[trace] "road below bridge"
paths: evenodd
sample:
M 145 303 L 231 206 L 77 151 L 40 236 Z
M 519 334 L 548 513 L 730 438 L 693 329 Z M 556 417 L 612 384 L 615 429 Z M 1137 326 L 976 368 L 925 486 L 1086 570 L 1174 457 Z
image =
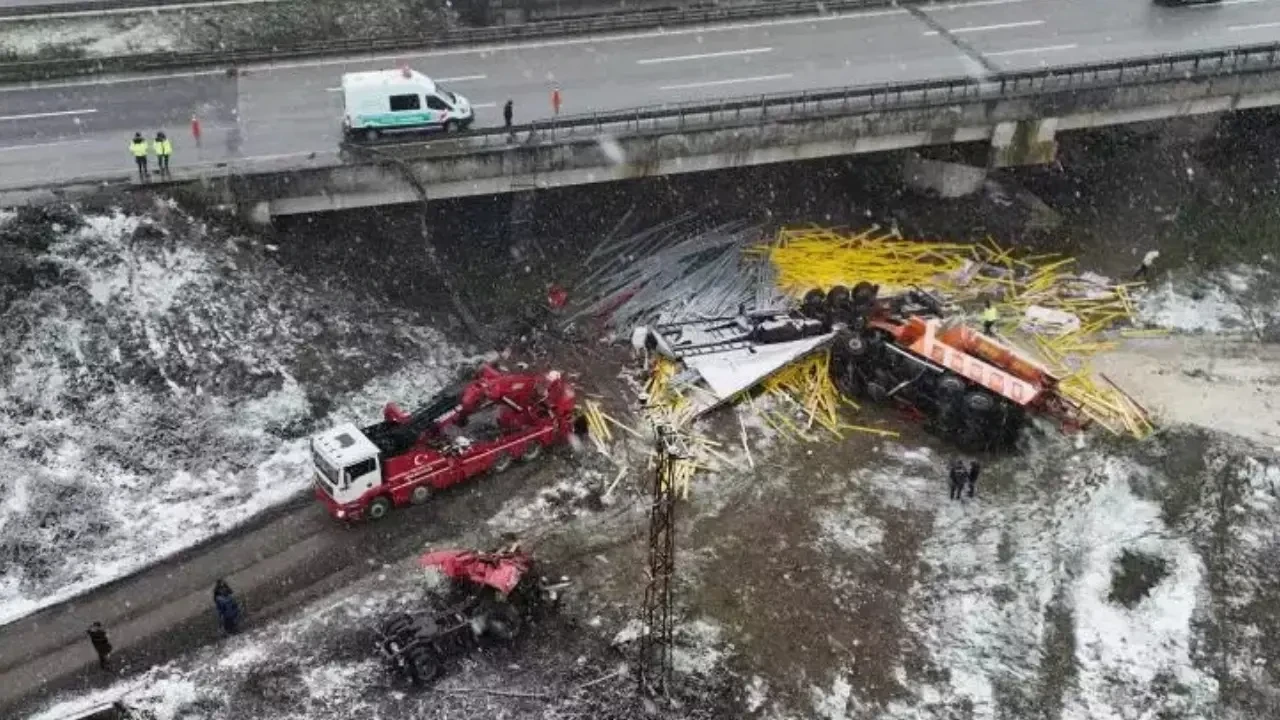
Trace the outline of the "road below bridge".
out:
M 1228 0 L 1212 5 L 1165 9 L 1145 0 L 976 0 L 911 9 L 889 8 L 821 17 L 787 18 L 596 37 L 571 37 L 501 46 L 451 49 L 383 57 L 322 58 L 247 68 L 236 78 L 221 70 L 184 71 L 145 77 L 105 77 L 0 89 L 0 187 L 13 188 L 128 173 L 133 167 L 126 145 L 134 132 L 166 131 L 175 142 L 175 167 L 212 166 L 232 160 L 255 160 L 286 164 L 337 149 L 341 96 L 335 91 L 343 72 L 384 68 L 403 61 L 473 101 L 480 126 L 501 124 L 501 104 L 512 99 L 518 124 L 551 116 L 551 88 L 561 87 L 564 113 L 577 114 L 680 101 L 696 101 L 851 85 L 919 81 L 1227 47 L 1272 40 L 1280 29 L 1280 0 Z M 202 118 L 203 142 L 197 148 L 188 129 L 192 114 Z

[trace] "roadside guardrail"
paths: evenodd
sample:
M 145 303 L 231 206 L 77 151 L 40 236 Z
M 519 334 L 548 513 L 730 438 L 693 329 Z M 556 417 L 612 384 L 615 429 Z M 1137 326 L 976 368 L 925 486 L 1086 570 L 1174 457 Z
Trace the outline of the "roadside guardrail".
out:
M 575 138 L 593 138 L 603 134 L 632 135 L 688 129 L 710 129 L 877 112 L 953 106 L 964 103 L 1017 99 L 1054 93 L 1093 90 L 1280 70 L 1280 42 L 1209 51 L 1156 55 L 1112 62 L 1079 64 L 996 74 L 980 78 L 962 77 L 908 83 L 863 85 L 813 91 L 756 95 L 718 101 L 674 103 L 603 113 L 573 115 L 506 128 L 480 128 L 457 134 L 398 142 L 394 139 L 369 143 L 346 143 L 343 148 L 356 155 L 364 148 L 395 149 L 398 158 L 421 149 L 423 155 L 451 154 L 450 147 L 468 151 L 540 139 L 571 141 Z
M 822 15 L 849 10 L 928 2 L 924 0 L 770 0 L 754 5 L 702 8 L 682 10 L 655 10 L 497 26 L 449 30 L 433 36 L 416 35 L 338 39 L 267 48 L 252 48 L 205 52 L 159 52 L 100 57 L 58 58 L 27 61 L 0 62 L 0 84 L 115 73 L 140 73 L 201 67 L 225 67 L 230 70 L 245 65 L 319 56 L 432 50 L 441 48 L 491 44 L 563 36 L 579 36 L 780 16 Z M 148 0 L 121 0 L 142 3 Z

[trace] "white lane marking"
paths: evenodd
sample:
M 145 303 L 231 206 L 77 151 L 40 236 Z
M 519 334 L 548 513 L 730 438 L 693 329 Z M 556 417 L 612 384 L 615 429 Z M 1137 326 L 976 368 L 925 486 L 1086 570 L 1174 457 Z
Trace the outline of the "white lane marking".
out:
M 97 109 L 82 109 L 80 110 L 73 110 L 38 113 L 24 114 L 4 116 L 0 116 L 0 121 L 11 121 L 48 118 L 56 117 L 77 116 L 97 113 Z
M 1067 44 L 1008 50 L 982 53 L 988 57 L 996 57 L 1029 54 L 1057 52 L 1071 50 L 1078 48 L 1078 44 Z
M 0 147 L 0 152 L 5 152 L 18 151 L 32 149 L 41 149 L 53 147 L 64 147 L 72 145 L 96 142 L 95 140 L 71 140 L 29 144 L 8 146 Z
M 1259 24 L 1230 26 L 1228 28 L 1229 31 L 1244 31 L 1280 27 L 1280 21 L 1272 21 L 1274 22 L 1258 23 Z
M 437 78 L 432 78 L 433 81 L 440 84 L 449 84 L 462 82 L 483 80 L 487 79 L 487 75 L 477 75 Z M 330 87 L 325 89 L 328 92 L 342 92 L 342 87 Z
M 473 109 L 484 108 L 492 108 L 497 106 L 497 102 L 488 102 L 484 103 L 472 103 L 471 106 Z
M 287 0 L 207 0 L 209 1 L 175 5 L 161 5 L 145 7 L 121 8 L 105 8 L 100 10 L 54 11 L 38 14 L 0 17 L 0 22 L 19 22 L 37 20 L 82 17 L 134 14 L 150 14 L 162 12 L 184 11 L 190 9 L 243 5 L 266 4 L 282 2 Z
M 32 83 L 0 86 L 0 92 L 6 92 L 84 87 L 95 85 L 113 85 L 130 83 L 149 82 L 155 80 L 179 79 L 212 76 L 226 76 L 226 69 L 197 71 L 158 75 L 144 75 L 129 77 L 105 77 L 98 80 L 89 82 L 81 81 L 66 81 L 46 83 Z
M 643 59 L 637 60 L 635 64 L 645 65 L 718 58 L 767 53 L 772 51 L 773 47 L 754 48 L 708 53 Z
M 1228 6 L 1252 4 L 1263 2 L 1268 2 L 1271 0 L 1220 0 L 1220 2 L 1214 3 L 1204 3 L 1186 6 L 1184 9 L 1188 9 L 1205 10 L 1224 6 Z
M 661 86 L 659 90 L 677 90 L 719 86 L 735 84 L 758 82 L 764 82 L 788 79 L 794 76 L 792 73 L 779 74 L 721 80 L 679 84 L 675 85 Z
M 482 55 L 494 53 L 622 42 L 663 37 L 675 37 L 783 26 L 862 20 L 867 18 L 897 16 L 909 14 L 904 8 L 826 16 L 781 18 L 769 21 L 748 22 L 724 25 L 709 25 L 644 32 L 597 36 L 581 36 L 529 43 L 516 43 L 448 49 L 419 53 L 407 53 L 312 60 L 300 62 L 251 65 L 244 68 L 248 75 L 275 71 L 339 65 L 369 64 L 466 55 Z M 5 91 L 117 84 L 225 74 L 225 70 L 216 70 L 117 78 L 105 78 L 69 83 L 31 84 L 0 87 L 0 93 Z
M 949 10 L 960 10 L 975 7 L 979 7 L 996 6 L 1026 2 L 1029 0 L 970 0 L 940 5 L 928 9 L 928 11 Z
M 952 34 L 960 34 L 980 32 L 1037 26 L 1045 24 L 1045 20 L 1031 20 L 997 24 L 982 26 L 971 26 L 956 28 L 949 28 L 948 32 Z M 924 36 L 935 36 L 939 35 L 939 31 L 933 30 L 923 32 Z

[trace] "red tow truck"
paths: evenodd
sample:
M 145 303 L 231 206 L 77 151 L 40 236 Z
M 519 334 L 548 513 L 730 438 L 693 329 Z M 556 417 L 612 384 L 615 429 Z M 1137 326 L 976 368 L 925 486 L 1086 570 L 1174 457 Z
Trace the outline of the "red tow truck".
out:
M 412 414 L 389 402 L 385 407 L 382 422 L 362 428 L 347 422 L 310 439 L 315 473 L 315 492 L 334 518 L 345 520 L 380 519 L 393 507 L 426 502 L 433 493 L 488 471 L 503 472 L 516 460 L 531 461 L 545 449 L 586 428 L 576 412 L 575 392 L 558 371 L 542 373 L 505 373 L 486 365 L 458 392 L 445 392 Z

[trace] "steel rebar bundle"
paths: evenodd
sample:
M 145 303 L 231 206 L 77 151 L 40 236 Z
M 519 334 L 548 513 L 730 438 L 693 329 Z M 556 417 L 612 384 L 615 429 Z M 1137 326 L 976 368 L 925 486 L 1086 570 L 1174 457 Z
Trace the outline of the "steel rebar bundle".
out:
M 747 248 L 764 241 L 760 227 L 737 221 L 699 230 L 697 216 L 686 214 L 629 236 L 618 238 L 622 225 L 614 229 L 586 259 L 584 275 L 571 294 L 580 299 L 567 314 L 566 325 L 588 318 L 596 319 L 618 336 L 626 337 L 636 325 L 723 316 L 736 313 L 740 307 L 765 308 L 781 304 L 783 297 L 777 290 L 772 264 L 744 253 Z

